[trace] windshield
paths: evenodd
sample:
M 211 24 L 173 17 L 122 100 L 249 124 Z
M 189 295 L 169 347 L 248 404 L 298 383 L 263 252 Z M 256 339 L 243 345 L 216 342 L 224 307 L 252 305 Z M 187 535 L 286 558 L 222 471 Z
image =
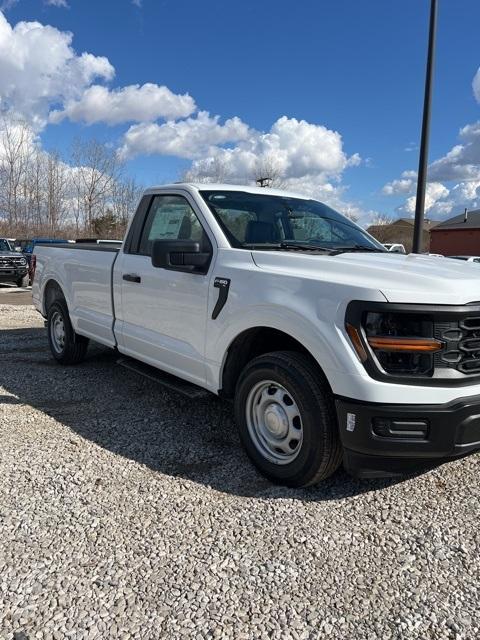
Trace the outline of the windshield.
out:
M 9 242 L 5 239 L 0 239 L 0 252 L 5 252 L 12 251 L 12 249 Z
M 332 251 L 354 249 L 358 250 L 385 251 L 384 247 L 365 232 L 345 217 L 329 207 L 317 201 L 279 196 L 256 194 L 238 191 L 207 191 L 200 191 L 203 198 L 219 222 L 233 247 L 248 249 L 257 246 L 268 248 L 293 248 L 291 246 L 319 248 Z

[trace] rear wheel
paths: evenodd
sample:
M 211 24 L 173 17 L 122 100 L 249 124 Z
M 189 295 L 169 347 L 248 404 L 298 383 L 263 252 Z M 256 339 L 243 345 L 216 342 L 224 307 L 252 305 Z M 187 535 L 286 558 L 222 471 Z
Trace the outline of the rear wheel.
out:
M 241 439 L 249 456 L 260 471 L 274 482 L 294 487 L 310 485 L 326 478 L 334 472 L 341 463 L 342 453 L 335 410 L 331 391 L 315 364 L 306 355 L 295 352 L 274 352 L 256 358 L 247 365 L 241 374 L 237 386 L 235 398 L 235 415 Z
M 57 300 L 51 304 L 48 310 L 47 325 L 49 345 L 53 357 L 60 363 L 65 365 L 76 364 L 82 361 L 85 357 L 88 346 L 88 339 L 75 333 L 71 324 L 66 303 L 62 300 Z

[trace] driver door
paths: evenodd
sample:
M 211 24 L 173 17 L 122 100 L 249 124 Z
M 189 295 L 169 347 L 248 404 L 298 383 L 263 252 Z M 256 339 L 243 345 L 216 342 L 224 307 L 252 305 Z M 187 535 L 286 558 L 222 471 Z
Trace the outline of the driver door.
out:
M 213 259 L 205 273 L 178 271 L 152 267 L 151 256 L 153 241 L 159 239 L 200 241 L 207 251 L 213 251 L 213 246 L 190 202 L 182 195 L 161 194 L 152 196 L 141 234 L 136 246 L 129 247 L 128 252 L 118 257 L 121 261 L 118 271 L 121 296 L 121 313 L 119 350 L 142 361 L 201 385 L 206 381 L 204 353 L 209 285 Z

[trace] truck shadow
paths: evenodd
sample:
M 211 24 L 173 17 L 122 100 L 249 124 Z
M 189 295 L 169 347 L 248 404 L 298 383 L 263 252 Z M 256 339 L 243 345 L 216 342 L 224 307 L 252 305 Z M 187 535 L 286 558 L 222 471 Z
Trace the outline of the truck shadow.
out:
M 0 396 L 0 402 L 28 404 L 48 415 L 80 436 L 117 455 L 125 457 L 147 466 L 153 471 L 181 477 L 231 494 L 262 498 L 284 498 L 311 501 L 335 500 L 367 492 L 378 491 L 394 484 L 393 480 L 354 480 L 341 469 L 329 479 L 314 487 L 295 490 L 274 485 L 257 473 L 241 447 L 233 421 L 231 404 L 214 396 L 202 401 L 191 401 L 115 364 L 117 356 L 112 351 L 92 346 L 86 361 L 76 367 L 63 367 L 54 362 L 48 349 L 44 328 L 0 330 L 0 384 L 9 395 Z

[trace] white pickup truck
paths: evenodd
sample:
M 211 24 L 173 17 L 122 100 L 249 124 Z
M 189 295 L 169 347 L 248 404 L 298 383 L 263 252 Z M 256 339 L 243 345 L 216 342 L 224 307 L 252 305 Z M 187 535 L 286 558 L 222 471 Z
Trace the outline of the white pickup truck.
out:
M 270 479 L 293 487 L 311 484 L 330 476 L 340 464 L 357 477 L 403 475 L 480 449 L 480 280 L 476 266 L 419 255 L 392 254 L 358 226 L 322 203 L 286 192 L 228 185 L 173 184 L 145 191 L 122 246 L 80 244 L 37 246 L 33 296 L 35 306 L 46 319 L 51 353 L 62 364 L 77 364 L 85 355 L 89 338 L 117 350 L 126 366 L 168 378 L 168 384 L 193 390 L 201 388 L 234 400 L 236 421 L 244 446 L 255 465 Z

